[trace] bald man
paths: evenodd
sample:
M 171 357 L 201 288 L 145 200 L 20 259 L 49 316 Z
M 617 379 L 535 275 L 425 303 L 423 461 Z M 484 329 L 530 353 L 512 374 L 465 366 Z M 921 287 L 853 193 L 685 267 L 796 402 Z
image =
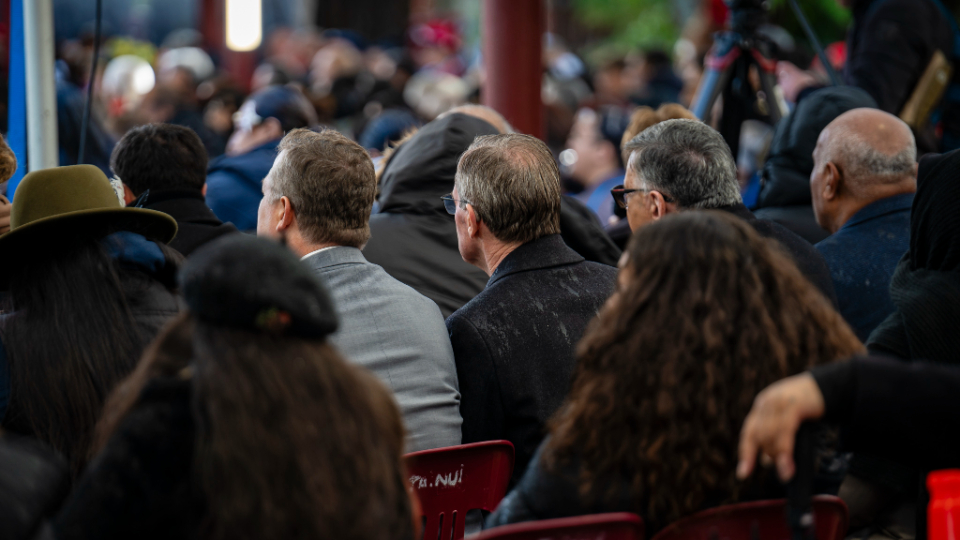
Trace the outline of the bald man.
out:
M 841 313 L 862 341 L 895 309 L 887 290 L 896 265 L 909 246 L 910 209 L 916 188 L 917 160 L 916 144 L 910 128 L 895 116 L 875 109 L 854 109 L 839 116 L 822 131 L 813 154 L 814 168 L 809 179 L 816 221 L 832 235 L 816 245 L 830 267 Z

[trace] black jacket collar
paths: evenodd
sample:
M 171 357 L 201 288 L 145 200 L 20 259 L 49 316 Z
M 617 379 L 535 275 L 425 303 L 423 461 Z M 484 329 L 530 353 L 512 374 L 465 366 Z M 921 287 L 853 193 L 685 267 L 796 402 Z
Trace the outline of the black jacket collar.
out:
M 201 193 L 193 191 L 165 191 L 154 194 L 149 194 L 143 208 L 159 211 L 168 214 L 178 222 L 203 223 L 217 226 L 222 223 L 205 203 L 205 198 Z
M 748 222 L 756 221 L 757 217 L 742 203 L 739 203 L 731 205 L 723 206 L 715 208 L 717 210 L 727 212 L 736 216 Z
M 488 287 L 498 281 L 509 275 L 531 270 L 543 269 L 582 262 L 586 260 L 567 246 L 559 233 L 545 236 L 522 245 L 507 255 L 496 269 L 488 282 Z

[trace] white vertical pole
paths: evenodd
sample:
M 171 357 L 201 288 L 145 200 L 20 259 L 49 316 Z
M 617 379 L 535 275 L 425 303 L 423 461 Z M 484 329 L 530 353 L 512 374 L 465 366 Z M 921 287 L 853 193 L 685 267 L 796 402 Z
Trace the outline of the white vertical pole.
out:
M 33 171 L 58 166 L 58 141 L 54 61 L 55 57 L 53 14 L 52 0 L 26 0 L 23 5 L 24 17 L 24 38 L 27 103 L 27 133 L 29 170 Z

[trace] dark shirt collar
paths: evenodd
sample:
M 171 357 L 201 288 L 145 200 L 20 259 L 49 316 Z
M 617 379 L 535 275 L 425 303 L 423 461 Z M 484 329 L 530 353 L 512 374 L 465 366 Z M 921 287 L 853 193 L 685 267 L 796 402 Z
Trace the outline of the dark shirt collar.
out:
M 524 244 L 520 246 L 506 256 L 495 270 L 487 284 L 488 287 L 497 281 L 509 275 L 525 271 L 543 269 L 582 262 L 586 260 L 576 252 L 566 246 L 560 234 L 551 234 Z
M 891 213 L 910 210 L 912 205 L 915 193 L 905 193 L 877 200 L 861 209 L 842 226 L 840 230 L 848 229 L 859 224 Z

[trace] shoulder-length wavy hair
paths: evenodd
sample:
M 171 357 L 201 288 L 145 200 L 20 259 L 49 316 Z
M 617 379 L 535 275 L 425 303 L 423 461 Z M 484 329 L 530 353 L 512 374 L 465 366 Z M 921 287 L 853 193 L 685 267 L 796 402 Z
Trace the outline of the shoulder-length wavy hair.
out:
M 651 522 L 663 525 L 712 504 L 738 501 L 741 486 L 734 477 L 738 432 L 756 394 L 768 384 L 816 365 L 862 353 L 864 348 L 841 317 L 776 245 L 758 235 L 746 222 L 717 211 L 693 211 L 667 217 L 636 232 L 626 250 L 616 291 L 588 329 L 578 348 L 578 365 L 569 399 L 551 422 L 551 436 L 544 455 L 547 467 L 555 470 L 558 462 L 580 461 L 580 493 L 583 498 L 603 497 L 599 487 L 612 478 L 624 478 L 630 485 L 638 512 Z
M 215 539 L 250 538 L 331 538 L 413 540 L 412 504 L 406 488 L 403 454 L 405 432 L 398 406 L 385 386 L 366 370 L 350 364 L 328 343 L 208 325 L 185 313 L 178 317 L 154 342 L 133 374 L 112 394 L 98 429 L 96 450 L 105 446 L 128 412 L 136 407 L 142 388 L 154 377 L 191 376 L 193 384 L 192 408 L 196 430 L 196 448 L 191 483 L 205 499 L 206 511 L 201 537 Z
M 37 249 L 11 269 L 9 295 L 0 302 L 0 332 L 6 352 L 10 385 L 10 397 L 3 423 L 4 428 L 37 438 L 67 457 L 74 479 L 82 471 L 104 402 L 116 385 L 133 371 L 143 351 L 153 336 L 141 335 L 127 296 L 138 294 L 143 280 L 141 271 L 123 266 L 108 254 L 95 234 L 65 234 Z M 163 244 L 158 244 L 168 264 L 149 280 L 158 280 L 172 293 L 176 288 L 176 270 L 183 257 Z

